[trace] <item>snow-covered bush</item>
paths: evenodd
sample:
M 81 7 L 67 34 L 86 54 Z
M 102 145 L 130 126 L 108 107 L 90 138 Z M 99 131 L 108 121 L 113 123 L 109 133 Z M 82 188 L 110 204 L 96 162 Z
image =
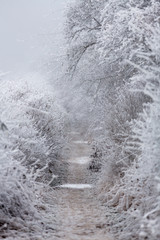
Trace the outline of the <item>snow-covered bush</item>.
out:
M 65 136 L 64 132 L 66 124 L 66 115 L 64 109 L 61 108 L 56 101 L 56 97 L 41 77 L 33 74 L 18 80 L 13 79 L 10 81 L 7 79 L 1 80 L 0 86 L 1 90 L 0 103 L 1 113 L 1 117 L 0 152 L 1 153 L 0 160 L 0 235 L 4 236 L 8 234 L 8 230 L 12 230 L 15 235 L 16 231 L 21 232 L 37 231 L 42 237 L 42 232 L 45 228 L 45 220 L 38 213 L 37 206 L 42 205 L 42 200 L 40 196 L 44 190 L 42 190 L 44 186 L 48 187 L 58 183 L 63 180 L 64 171 L 68 169 L 63 160 L 63 151 L 65 143 Z
M 157 10 L 160 6 L 157 1 L 151 1 L 149 5 L 145 8 L 138 8 L 134 6 L 132 10 L 134 17 L 130 19 L 129 24 L 130 29 L 134 34 L 143 38 L 143 42 L 135 50 L 131 48 L 130 61 L 128 61 L 139 73 L 134 74 L 130 81 L 135 84 L 137 84 L 137 88 L 133 91 L 142 91 L 148 99 L 150 101 L 143 105 L 143 112 L 139 115 L 138 119 L 130 118 L 130 125 L 131 131 L 129 135 L 131 137 L 124 148 L 125 151 L 129 149 L 131 153 L 135 153 L 131 165 L 124 170 L 124 177 L 116 181 L 115 182 L 113 187 L 109 188 L 107 183 L 104 187 L 105 196 L 101 196 L 104 202 L 106 198 L 108 206 L 116 213 L 109 217 L 115 224 L 113 230 L 118 239 L 159 239 L 160 234 L 158 227 L 160 223 L 158 211 L 159 207 L 159 192 L 157 190 L 159 182 L 159 173 L 160 168 L 159 163 L 159 111 L 160 113 L 159 104 L 160 90 L 159 85 L 160 77 L 159 72 L 160 60 L 160 42 L 159 19 Z M 145 32 L 140 26 L 139 22 L 135 22 L 136 10 L 138 10 L 138 15 L 141 16 L 142 22 L 140 23 L 144 26 Z M 120 158 L 120 161 L 124 161 L 125 164 L 127 159 Z M 140 82 L 144 88 L 138 87 Z M 101 179 L 104 184 L 105 180 Z M 105 171 L 103 173 L 105 177 Z M 119 217 L 117 218 L 117 212 Z
M 160 143 L 159 139 L 160 135 L 160 127 L 159 129 L 160 119 L 159 115 L 160 109 L 160 73 L 159 69 L 160 65 L 160 26 L 157 22 L 153 28 L 153 26 L 149 28 L 151 34 L 150 37 L 146 37 L 146 43 L 149 47 L 150 51 L 145 53 L 145 51 L 140 53 L 139 57 L 143 59 L 144 58 L 146 59 L 146 63 L 141 71 L 142 73 L 133 78 L 138 81 L 144 78 L 146 83 L 144 91 L 152 100 L 152 103 L 145 105 L 143 113 L 140 119 L 136 123 L 134 130 L 140 140 L 141 144 L 140 143 L 141 155 L 138 163 L 139 165 L 139 175 L 144 179 L 145 183 L 143 187 L 144 191 L 148 188 L 150 190 L 145 192 L 145 200 L 147 203 L 145 210 L 144 210 L 140 236 L 142 237 L 146 236 L 150 239 L 159 239 L 160 233 L 158 226 L 160 225 L 159 212 L 159 184 L 160 164 L 159 160 L 160 148 Z
M 15 159 L 19 159 L 23 163 L 33 170 L 40 176 L 42 170 L 42 178 L 46 179 L 45 178 L 44 171 L 48 171 L 45 176 L 49 179 L 47 180 L 51 179 L 53 173 L 52 170 L 54 164 L 54 160 L 57 161 L 62 155 L 64 143 L 64 136 L 63 131 L 65 127 L 65 115 L 56 102 L 55 98 L 52 93 L 44 86 L 38 86 L 39 89 L 35 89 L 34 82 L 33 83 L 35 75 L 31 80 L 20 80 L 23 82 L 14 82 L 14 86 L 12 82 L 3 83 L 3 97 L 1 102 L 3 106 L 1 107 L 2 111 L 3 121 L 7 124 L 9 131 L 11 140 L 13 144 Z

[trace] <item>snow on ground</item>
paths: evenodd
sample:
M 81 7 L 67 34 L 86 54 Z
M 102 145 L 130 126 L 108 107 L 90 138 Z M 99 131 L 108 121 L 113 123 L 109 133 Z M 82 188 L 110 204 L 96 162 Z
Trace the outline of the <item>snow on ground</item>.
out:
M 88 164 L 90 162 L 90 158 L 88 157 L 76 157 L 78 158 L 70 159 L 69 162 L 71 162 L 79 164 Z
M 62 184 L 64 185 L 60 185 L 59 187 L 64 188 L 79 189 L 92 188 L 93 186 L 89 184 Z
M 79 140 L 75 141 L 74 142 L 74 143 L 78 144 L 85 143 L 83 144 L 88 144 L 88 141 L 83 141 L 81 140 L 77 141 Z

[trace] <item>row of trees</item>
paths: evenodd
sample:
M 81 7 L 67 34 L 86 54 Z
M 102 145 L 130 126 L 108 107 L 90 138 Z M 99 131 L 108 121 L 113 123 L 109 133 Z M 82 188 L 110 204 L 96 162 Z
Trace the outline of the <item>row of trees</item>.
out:
M 159 108 L 160 74 L 159 70 L 160 62 L 160 5 L 159 1 L 153 0 L 118 0 L 104 0 L 100 1 L 96 0 L 79 0 L 69 8 L 67 15 L 66 29 L 66 33 L 68 44 L 68 63 L 69 75 L 72 79 L 73 88 L 76 93 L 72 104 L 79 120 L 85 122 L 88 127 L 88 132 L 92 137 L 95 149 L 101 152 L 98 156 L 98 160 L 103 165 L 103 169 L 99 174 L 99 179 L 97 188 L 102 199 L 107 202 L 109 207 L 108 212 L 112 210 L 112 214 L 109 214 L 110 221 L 115 223 L 112 230 L 118 239 L 158 239 L 160 234 L 158 227 L 160 220 L 158 216 L 159 200 L 158 194 L 159 170 L 159 138 L 160 134 L 159 129 Z

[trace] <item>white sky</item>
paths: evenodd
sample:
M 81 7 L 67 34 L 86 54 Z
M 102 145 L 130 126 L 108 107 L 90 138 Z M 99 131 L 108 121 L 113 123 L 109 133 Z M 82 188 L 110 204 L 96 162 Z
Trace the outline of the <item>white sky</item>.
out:
M 31 65 L 39 59 L 46 55 L 50 50 L 50 46 L 52 49 L 52 54 L 56 55 L 60 54 L 63 43 L 62 30 L 64 21 L 63 16 L 67 0 L 0 0 L 0 70 L 5 71 L 10 71 L 15 70 L 22 71 L 27 69 Z

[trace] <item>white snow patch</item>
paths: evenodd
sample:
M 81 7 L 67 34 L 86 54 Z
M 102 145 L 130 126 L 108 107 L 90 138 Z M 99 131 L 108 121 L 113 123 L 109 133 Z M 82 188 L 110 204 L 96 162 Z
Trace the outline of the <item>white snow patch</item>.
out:
M 88 157 L 76 157 L 78 158 L 70 159 L 69 162 L 80 164 L 88 164 L 86 163 L 90 162 L 90 158 Z
M 74 141 L 74 143 L 79 144 L 88 144 L 88 141 L 78 140 L 80 141 Z
M 64 184 L 62 185 L 61 185 L 58 187 L 65 188 L 77 189 L 81 189 L 92 188 L 92 185 L 88 184 Z

